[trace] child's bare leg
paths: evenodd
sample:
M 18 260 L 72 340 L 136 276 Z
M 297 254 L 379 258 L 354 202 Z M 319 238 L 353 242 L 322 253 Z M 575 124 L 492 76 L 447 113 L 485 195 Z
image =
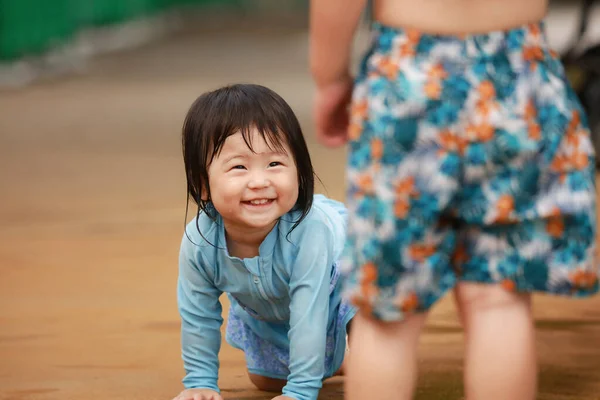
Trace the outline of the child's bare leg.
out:
M 537 383 L 537 371 L 534 330 L 530 295 L 510 292 L 497 285 L 486 285 L 464 282 L 459 284 L 456 290 L 457 300 L 463 319 L 466 342 L 465 367 L 465 394 L 467 400 L 493 399 L 528 400 L 535 400 Z
M 261 375 L 255 374 L 248 372 L 249 377 L 251 381 L 256 387 L 258 389 L 262 391 L 271 392 L 281 392 L 283 388 L 286 384 L 286 380 L 266 377 Z
M 347 363 L 345 367 L 346 371 L 346 400 L 383 399 L 411 399 L 413 394 L 417 376 L 417 351 L 418 339 L 426 318 L 426 314 L 419 314 L 411 316 L 403 322 L 380 322 L 359 313 L 353 320 L 353 324 Z

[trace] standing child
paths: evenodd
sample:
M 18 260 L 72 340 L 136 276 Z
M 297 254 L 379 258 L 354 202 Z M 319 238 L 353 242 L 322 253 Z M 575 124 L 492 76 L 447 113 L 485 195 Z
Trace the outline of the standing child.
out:
M 427 0 L 373 0 L 374 38 L 355 82 L 349 76 L 350 43 L 366 0 L 312 0 L 311 5 L 311 69 L 317 85 L 315 111 L 318 138 L 331 147 L 349 141 L 347 206 L 350 216 L 343 274 L 348 273 L 345 293 L 362 309 L 353 325 L 352 351 L 347 371 L 347 399 L 407 399 L 413 396 L 416 377 L 416 347 L 428 310 L 448 291 L 454 289 L 465 333 L 465 393 L 467 399 L 535 399 L 537 372 L 530 294 L 535 291 L 577 297 L 590 295 L 598 291 L 598 270 L 594 259 L 596 232 L 594 155 L 583 110 L 569 85 L 557 55 L 549 49 L 541 21 L 547 9 L 546 0 Z M 352 94 L 351 112 L 346 111 Z
M 182 322 L 182 351 L 186 375 L 183 381 L 186 388 L 175 400 L 221 400 L 217 386 L 222 317 L 220 295 L 226 292 L 231 303 L 225 337 L 231 345 L 244 351 L 250 380 L 261 390 L 283 392 L 277 399 L 316 399 L 323 379 L 334 375 L 341 367 L 346 347 L 346 327 L 355 312 L 342 302 L 336 264 L 344 245 L 347 213 L 342 204 L 314 194 L 314 174 L 308 150 L 298 121 L 288 104 L 273 91 L 259 85 L 234 85 L 203 94 L 197 99 L 187 114 L 183 129 L 183 150 L 189 195 L 198 206 L 197 216 L 187 227 L 181 246 L 178 301 Z

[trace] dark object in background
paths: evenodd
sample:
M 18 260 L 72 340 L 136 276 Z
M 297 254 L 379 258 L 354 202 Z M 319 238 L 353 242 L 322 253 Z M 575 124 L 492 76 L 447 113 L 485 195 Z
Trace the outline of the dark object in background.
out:
M 596 43 L 578 55 L 576 50 L 589 25 L 590 17 L 593 5 L 597 0 L 583 0 L 579 24 L 578 32 L 574 42 L 562 57 L 569 79 L 582 103 L 587 113 L 591 130 L 592 139 L 596 154 L 600 155 L 600 43 Z M 598 158 L 596 166 L 600 168 L 600 158 Z

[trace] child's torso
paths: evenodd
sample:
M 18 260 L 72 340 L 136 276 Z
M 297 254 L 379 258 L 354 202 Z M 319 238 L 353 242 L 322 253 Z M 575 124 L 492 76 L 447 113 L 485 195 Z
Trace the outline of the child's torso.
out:
M 545 16 L 548 0 L 417 0 L 373 0 L 373 13 L 374 19 L 384 25 L 402 28 L 410 28 L 427 33 L 440 34 L 456 34 L 483 33 L 491 31 L 505 30 L 541 20 Z
M 289 321 L 289 307 L 290 303 L 289 286 L 290 273 L 285 267 L 286 260 L 279 254 L 274 254 L 269 257 L 257 257 L 249 259 L 230 259 L 223 251 L 216 254 L 219 275 L 215 277 L 214 285 L 220 290 L 226 293 L 238 303 L 246 311 L 253 317 L 270 321 Z

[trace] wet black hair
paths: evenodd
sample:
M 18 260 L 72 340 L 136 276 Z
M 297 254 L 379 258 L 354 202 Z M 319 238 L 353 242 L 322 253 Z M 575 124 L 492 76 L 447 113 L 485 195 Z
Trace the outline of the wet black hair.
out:
M 220 152 L 227 138 L 239 131 L 249 148 L 253 152 L 251 138 L 254 127 L 269 146 L 281 152 L 286 144 L 296 164 L 298 174 L 299 194 L 293 210 L 300 211 L 300 217 L 295 221 L 290 232 L 304 219 L 310 210 L 313 201 L 315 176 L 308 149 L 298 120 L 292 109 L 283 98 L 273 91 L 263 86 L 254 84 L 235 84 L 204 93 L 194 101 L 185 118 L 182 131 L 182 146 L 187 184 L 188 205 L 190 197 L 197 205 L 196 218 L 202 211 L 210 216 L 215 212 L 212 206 L 208 181 L 208 169 L 212 161 Z M 186 222 L 188 209 L 186 205 Z M 199 232 L 197 217 L 196 225 Z

